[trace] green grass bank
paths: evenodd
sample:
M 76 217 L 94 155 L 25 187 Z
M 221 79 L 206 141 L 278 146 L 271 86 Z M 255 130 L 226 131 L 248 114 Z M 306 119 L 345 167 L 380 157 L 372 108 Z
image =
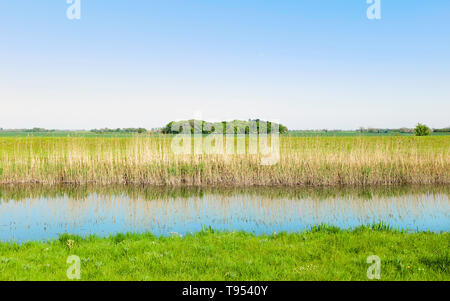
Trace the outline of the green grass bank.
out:
M 150 234 L 121 234 L 106 238 L 63 235 L 57 240 L 44 243 L 32 242 L 19 245 L 14 243 L 0 243 L 0 280 L 68 280 L 66 273 L 70 265 L 66 263 L 69 254 L 80 256 L 81 280 L 282 280 L 367 280 L 367 270 L 371 264 L 367 264 L 367 258 L 372 255 L 377 255 L 381 260 L 381 280 L 450 280 L 450 237 L 448 233 L 409 233 L 390 230 L 383 226 L 359 227 L 353 230 L 341 230 L 329 227 L 318 227 L 307 232 L 292 234 L 281 233 L 268 236 L 259 236 L 241 232 L 235 233 L 207 231 L 181 237 L 175 234 L 171 237 L 156 237 Z

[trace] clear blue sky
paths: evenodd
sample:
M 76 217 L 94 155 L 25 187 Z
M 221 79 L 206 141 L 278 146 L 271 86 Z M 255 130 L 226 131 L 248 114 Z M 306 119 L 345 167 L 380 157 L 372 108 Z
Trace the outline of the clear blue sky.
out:
M 450 127 L 450 0 L 381 0 L 381 20 L 369 20 L 366 16 L 366 0 L 149 0 L 143 1 L 81 0 L 81 19 L 74 21 L 66 18 L 67 0 L 0 0 L 0 127 L 7 128 L 37 127 L 71 129 L 107 127 L 158 127 L 171 120 L 198 117 L 208 120 L 259 118 L 277 120 L 294 129 L 380 127 L 411 127 L 421 121 L 435 127 Z

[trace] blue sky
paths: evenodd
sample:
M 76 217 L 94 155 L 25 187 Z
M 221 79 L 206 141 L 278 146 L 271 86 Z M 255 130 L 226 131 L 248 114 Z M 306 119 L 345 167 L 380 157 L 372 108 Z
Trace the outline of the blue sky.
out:
M 65 0 L 0 0 L 0 128 L 38 127 L 68 129 L 111 127 L 158 127 L 172 120 L 196 117 L 214 121 L 219 120 L 256 118 L 277 120 L 294 129 L 352 129 L 360 127 L 411 127 L 421 121 L 435 127 L 450 127 L 450 1 L 381 0 L 381 20 L 369 20 L 366 16 L 367 4 L 365 0 L 212 0 L 156 1 L 81 0 L 81 20 L 70 20 L 65 16 L 68 5 Z

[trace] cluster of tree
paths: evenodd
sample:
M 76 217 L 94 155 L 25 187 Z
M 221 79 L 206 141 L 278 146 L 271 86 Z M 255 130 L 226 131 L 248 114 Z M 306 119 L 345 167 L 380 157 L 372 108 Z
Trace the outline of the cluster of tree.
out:
M 136 133 L 140 134 L 150 132 L 168 134 L 177 134 L 186 131 L 186 126 L 189 128 L 191 133 L 200 133 L 204 134 L 219 133 L 249 134 L 249 131 L 259 133 L 261 127 L 263 132 L 271 133 L 274 123 L 257 119 L 245 121 L 238 120 L 217 122 L 213 123 L 200 120 L 190 120 L 174 122 L 172 121 L 162 128 L 154 128 L 150 130 L 143 128 L 122 128 L 112 129 L 106 128 L 89 130 L 90 132 L 102 134 L 103 133 Z M 428 135 L 432 132 L 439 133 L 450 133 L 450 127 L 439 129 L 431 129 L 427 126 L 419 123 L 415 128 L 385 129 L 360 127 L 358 131 L 362 133 L 413 133 L 417 136 L 424 136 Z M 36 127 L 29 129 L 8 129 L 8 131 L 17 132 L 41 133 L 46 132 L 55 132 L 59 130 L 40 128 Z M 320 130 L 299 130 L 289 131 L 290 133 L 300 132 L 340 132 L 343 130 L 333 130 L 324 129 Z M 288 129 L 281 124 L 277 124 L 280 134 L 287 133 Z M 0 132 L 6 129 L 0 128 Z
M 326 133 L 331 132 L 335 133 L 342 132 L 346 132 L 345 130 L 337 129 L 307 129 L 303 130 L 289 130 L 288 133 L 296 135 L 295 134 L 315 133 Z
M 31 133 L 40 132 L 54 132 L 57 130 L 53 129 L 49 129 L 34 127 L 36 128 L 26 129 L 9 129 L 6 131 L 17 132 L 27 132 Z M 0 128 L 0 131 L 2 131 L 6 129 Z
M 415 129 L 414 130 L 416 136 L 428 136 L 430 133 L 431 132 L 429 127 L 423 124 L 418 123 Z
M 192 133 L 212 134 L 213 133 L 228 133 L 232 132 L 235 134 L 241 134 L 258 133 L 262 132 L 271 133 L 273 128 L 276 128 L 276 124 L 280 134 L 286 133 L 289 130 L 283 125 L 257 119 L 253 120 L 243 121 L 240 120 L 226 121 L 212 123 L 201 120 L 190 120 L 174 122 L 173 121 L 167 124 L 161 131 L 164 134 L 176 134 L 188 131 Z
M 397 133 L 414 133 L 414 129 L 412 128 L 401 128 L 399 129 L 392 129 L 392 132 Z
M 440 133 L 449 133 L 450 131 L 450 127 L 446 128 L 440 129 L 433 129 L 433 132 Z
M 389 129 L 385 129 L 369 128 L 365 128 L 361 127 L 358 131 L 364 133 L 362 132 L 371 133 L 417 133 L 416 128 L 409 128 Z M 428 128 L 430 132 L 450 132 L 450 129 L 434 129 L 432 130 Z M 420 124 L 420 126 L 424 126 L 422 125 Z
M 368 128 L 360 127 L 359 130 L 359 132 L 364 133 L 364 132 L 369 133 L 388 133 L 396 131 L 391 129 L 371 128 Z
M 441 133 L 446 133 L 450 132 L 450 126 L 449 128 L 437 129 L 431 129 L 427 126 L 419 123 L 415 128 L 411 128 L 389 129 L 374 129 L 370 128 L 366 129 L 361 127 L 359 130 L 361 132 L 383 133 L 413 133 L 418 136 L 424 136 L 428 135 L 432 132 Z
M 147 131 L 147 129 L 143 128 L 120 128 L 114 129 L 105 128 L 101 129 L 92 129 L 91 132 L 96 133 L 139 133 L 139 134 L 148 132 Z

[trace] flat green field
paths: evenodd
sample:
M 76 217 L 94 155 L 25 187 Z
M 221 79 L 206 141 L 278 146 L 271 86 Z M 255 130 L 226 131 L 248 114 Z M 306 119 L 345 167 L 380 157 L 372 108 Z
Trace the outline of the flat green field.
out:
M 121 234 L 107 238 L 88 237 L 82 238 L 63 234 L 58 240 L 46 243 L 32 242 L 19 245 L 12 243 L 0 243 L 0 280 L 68 280 L 67 271 L 71 264 L 66 263 L 69 255 L 77 255 L 80 259 L 80 280 L 363 280 L 368 280 L 367 271 L 372 264 L 367 264 L 367 258 L 375 254 L 380 260 L 380 280 L 450 280 L 450 237 L 448 233 L 408 233 L 393 231 L 379 224 L 379 226 L 363 227 L 350 231 L 342 231 L 336 228 L 318 227 L 307 232 L 295 234 L 280 233 L 267 236 L 257 236 L 247 233 L 219 233 L 209 230 L 183 237 L 175 236 L 158 238 L 150 234 Z
M 43 132 L 11 131 L 5 130 L 0 132 L 0 137 L 95 137 L 99 138 L 104 137 L 120 137 L 153 136 L 159 136 L 155 133 L 140 134 L 134 133 L 115 133 L 108 132 L 102 133 L 98 133 L 87 131 L 66 131 L 62 130 Z M 367 137 L 400 136 L 414 136 L 414 133 L 388 132 L 381 132 L 379 133 L 375 132 L 343 131 L 290 131 L 282 136 L 295 137 Z M 450 136 L 450 132 L 432 132 L 430 136 Z
M 291 131 L 285 136 L 298 137 L 362 137 L 379 137 L 388 136 L 386 137 L 393 136 L 397 137 L 400 136 L 404 136 L 411 137 L 416 135 L 414 133 L 392 132 L 370 132 L 348 131 Z M 450 132 L 433 132 L 429 135 L 434 136 L 443 136 L 450 135 Z
M 148 136 L 154 136 L 158 134 L 147 133 L 149 134 L 125 133 L 98 133 L 87 131 L 65 131 L 60 131 L 37 132 L 15 131 L 0 131 L 0 137 L 43 137 L 41 138 L 50 137 L 95 137 L 99 138 L 104 137 L 125 137 Z

